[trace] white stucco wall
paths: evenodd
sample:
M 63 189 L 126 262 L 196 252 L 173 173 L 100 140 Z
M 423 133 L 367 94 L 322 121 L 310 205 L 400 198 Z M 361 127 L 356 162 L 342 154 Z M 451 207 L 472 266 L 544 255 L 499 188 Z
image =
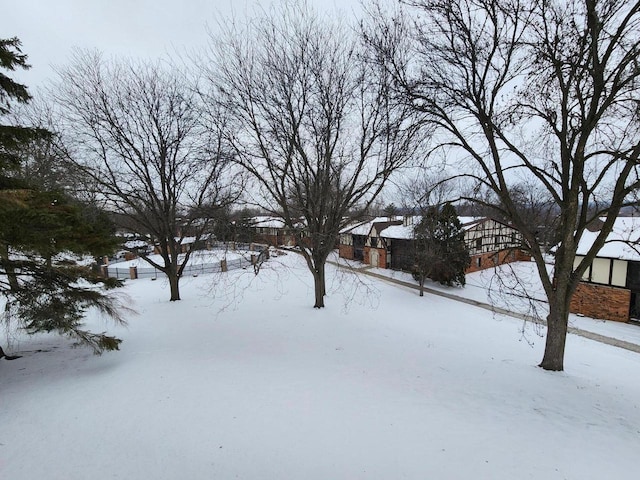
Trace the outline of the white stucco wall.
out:
M 582 276 L 582 280 L 607 285 L 611 285 L 619 287 L 625 287 L 627 274 L 627 261 L 607 258 L 595 258 L 590 268 L 588 268 Z M 574 260 L 574 270 L 578 266 L 584 256 L 578 255 Z

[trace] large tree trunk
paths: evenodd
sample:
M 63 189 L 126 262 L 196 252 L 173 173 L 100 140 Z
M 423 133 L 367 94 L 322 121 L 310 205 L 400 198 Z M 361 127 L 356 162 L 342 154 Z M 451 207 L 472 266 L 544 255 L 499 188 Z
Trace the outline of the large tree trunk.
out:
M 179 277 L 176 272 L 171 272 L 168 276 L 170 287 L 170 301 L 176 301 L 180 300 L 179 287 Z
M 568 324 L 569 309 L 567 303 L 561 298 L 555 305 L 550 304 L 550 312 L 547 318 L 547 330 L 545 350 L 543 359 L 539 366 L 545 370 L 556 371 L 563 371 L 563 365 L 567 332 Z
M 170 301 L 176 301 L 180 300 L 179 285 L 180 276 L 178 273 L 178 268 L 176 262 L 170 262 L 170 264 L 167 272 L 167 276 L 169 281 L 170 289 Z
M 164 257 L 165 264 L 168 268 L 166 273 L 168 277 L 170 286 L 170 301 L 180 301 L 179 284 L 180 277 L 178 263 L 178 247 L 173 239 L 170 239 L 167 243 L 167 251 Z
M 324 263 L 317 264 L 313 272 L 314 279 L 315 293 L 315 301 L 314 308 L 324 308 L 324 297 L 326 293 L 325 280 L 325 267 Z

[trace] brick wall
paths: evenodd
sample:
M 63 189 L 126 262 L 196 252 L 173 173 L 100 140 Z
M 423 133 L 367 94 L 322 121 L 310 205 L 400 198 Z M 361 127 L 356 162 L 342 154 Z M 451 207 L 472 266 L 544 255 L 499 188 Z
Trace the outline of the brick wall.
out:
M 522 250 L 519 249 L 515 251 L 515 260 L 512 261 L 531 261 L 531 255 L 527 253 Z
M 631 296 L 631 291 L 627 289 L 603 285 L 584 283 L 580 283 L 577 288 L 571 300 L 570 309 L 571 313 L 580 313 L 590 317 L 614 321 L 624 322 L 628 322 Z
M 378 253 L 378 268 L 387 268 L 387 264 L 386 257 L 387 257 L 385 249 L 373 248 L 365 245 L 363 253 L 363 263 L 371 265 L 371 250 L 376 250 Z
M 350 245 L 346 245 L 340 244 L 339 247 L 339 257 L 347 259 L 354 259 L 354 247 Z
M 497 265 L 518 261 L 530 261 L 531 257 L 524 252 L 518 249 L 519 250 L 505 250 L 498 252 L 493 252 L 476 255 L 471 255 L 471 263 L 465 272 L 466 274 L 494 267 Z M 478 259 L 480 259 L 480 265 L 478 265 Z

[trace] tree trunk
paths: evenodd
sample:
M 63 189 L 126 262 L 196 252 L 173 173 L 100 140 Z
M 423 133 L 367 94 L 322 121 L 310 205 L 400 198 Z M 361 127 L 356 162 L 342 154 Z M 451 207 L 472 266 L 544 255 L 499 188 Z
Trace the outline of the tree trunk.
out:
M 557 305 L 550 305 L 550 312 L 547 318 L 547 330 L 545 350 L 543 359 L 539 366 L 545 370 L 556 371 L 563 371 L 563 365 L 567 332 L 569 311 L 568 306 L 564 306 L 565 302 L 561 300 L 563 306 Z
M 314 308 L 324 308 L 324 297 L 326 293 L 325 284 L 324 263 L 316 266 L 315 270 L 313 271 L 315 291 L 315 301 Z
M 424 285 L 425 279 L 424 275 L 421 275 L 420 278 L 419 284 L 420 288 L 419 292 L 419 296 L 422 297 L 424 296 Z
M 323 260 L 319 267 L 319 269 L 321 273 L 321 277 L 322 295 L 326 297 L 326 284 L 325 265 L 325 261 L 327 260 Z
M 18 355 L 6 355 L 4 351 L 0 345 L 0 359 L 3 358 L 4 358 L 7 360 L 14 360 L 22 357 Z
M 176 301 L 180 300 L 179 287 L 179 277 L 176 272 L 171 272 L 168 276 L 170 287 L 170 295 L 171 293 L 170 301 Z
M 17 292 L 20 287 L 18 280 L 17 275 L 13 266 L 9 258 L 9 249 L 7 245 L 3 245 L 2 250 L 0 253 L 0 265 L 2 265 L 8 280 L 11 292 Z

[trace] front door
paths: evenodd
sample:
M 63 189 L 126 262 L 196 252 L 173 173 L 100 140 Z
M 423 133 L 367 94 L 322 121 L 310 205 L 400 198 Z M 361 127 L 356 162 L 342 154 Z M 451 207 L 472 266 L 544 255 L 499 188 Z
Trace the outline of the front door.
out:
M 379 263 L 379 254 L 377 250 L 375 249 L 371 249 L 370 252 L 370 262 L 371 266 L 376 267 L 378 267 Z

